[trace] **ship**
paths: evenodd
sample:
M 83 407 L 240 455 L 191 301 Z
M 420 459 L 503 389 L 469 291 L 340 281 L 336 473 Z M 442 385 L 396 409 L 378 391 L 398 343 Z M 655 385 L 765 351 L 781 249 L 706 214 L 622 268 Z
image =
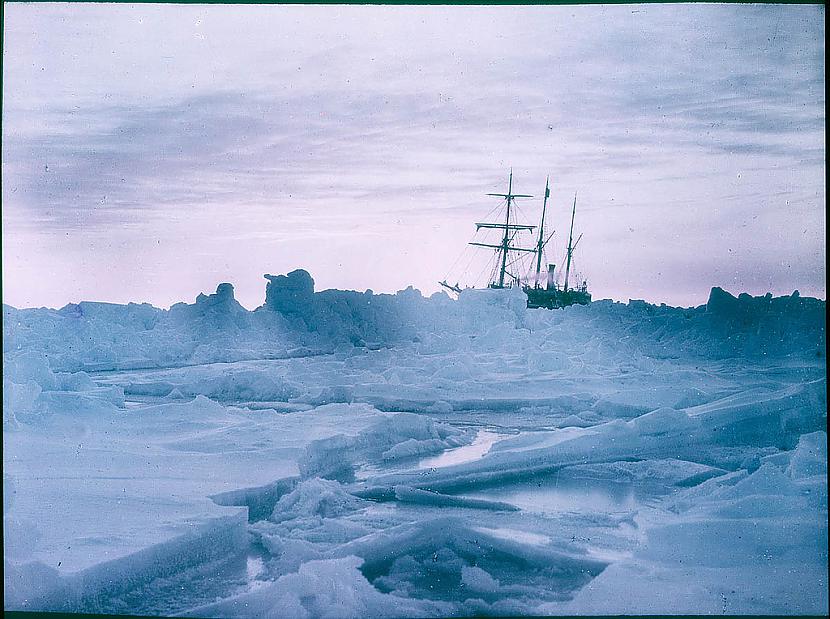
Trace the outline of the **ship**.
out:
M 469 245 L 494 250 L 495 260 L 488 288 L 501 289 L 520 286 L 526 294 L 528 307 L 554 309 L 577 304 L 586 305 L 592 302 L 586 279 L 574 286 L 570 285 L 571 270 L 574 252 L 582 237 L 581 233 L 574 243 L 573 235 L 577 198 L 575 193 L 572 209 L 568 241 L 565 257 L 565 276 L 561 287 L 556 280 L 556 265 L 548 263 L 544 276 L 542 272 L 542 263 L 546 246 L 553 237 L 553 232 L 545 237 L 545 220 L 550 192 L 550 179 L 547 177 L 540 222 L 539 226 L 518 223 L 510 219 L 518 199 L 533 198 L 533 195 L 513 193 L 513 174 L 511 169 L 509 176 L 507 193 L 489 193 L 485 195 L 499 198 L 506 203 L 504 222 L 480 222 L 475 224 L 477 232 L 483 229 L 502 230 L 500 243 L 469 242 Z M 536 243 L 529 247 L 519 246 L 517 237 L 522 233 L 532 234 L 536 233 Z M 523 273 L 520 269 L 522 261 L 514 256 L 527 256 L 532 254 L 531 268 Z M 445 279 L 438 284 L 455 293 L 463 292 L 458 284 L 449 284 Z

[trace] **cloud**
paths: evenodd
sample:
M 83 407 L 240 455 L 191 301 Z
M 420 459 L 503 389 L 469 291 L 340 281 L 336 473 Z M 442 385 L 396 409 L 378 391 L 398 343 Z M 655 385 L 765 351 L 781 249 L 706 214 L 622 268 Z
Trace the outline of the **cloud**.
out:
M 347 248 L 321 248 L 314 265 L 349 264 L 351 282 L 381 290 L 414 283 L 428 290 L 436 277 L 408 282 L 400 265 L 364 273 L 366 235 L 382 236 L 390 245 L 439 233 L 447 245 L 422 258 L 417 277 L 451 263 L 466 239 L 453 248 L 448 229 L 481 216 L 492 206 L 482 194 L 503 188 L 508 167 L 514 167 L 519 188 L 539 195 L 545 174 L 553 174 L 553 221 L 559 221 L 573 192 L 579 189 L 587 271 L 603 269 L 597 283 L 619 279 L 613 255 L 630 252 L 628 227 L 648 235 L 637 241 L 682 256 L 719 254 L 725 241 L 710 232 L 724 227 L 734 234 L 747 283 L 766 265 L 752 248 L 787 244 L 771 227 L 748 234 L 733 222 L 752 212 L 782 227 L 794 216 L 800 226 L 823 230 L 824 121 L 823 7 L 813 6 L 741 5 L 466 7 L 371 7 L 15 4 L 8 6 L 4 84 L 3 169 L 4 234 L 41 236 L 40 251 L 54 252 L 82 291 L 86 285 L 77 257 L 135 260 L 123 251 L 148 252 L 141 239 L 179 235 L 182 261 L 217 242 L 217 234 L 257 247 L 264 261 L 269 241 L 339 238 Z M 807 277 L 814 291 L 824 289 L 812 243 L 800 256 L 809 267 L 795 275 L 781 274 L 781 286 L 791 289 L 793 277 Z M 122 249 L 111 254 L 88 240 L 118 237 Z M 674 294 L 664 279 L 656 283 L 643 273 L 655 296 Z M 23 299 L 37 299 L 38 289 L 20 290 Z M 227 257 L 203 257 L 216 269 Z M 538 204 L 531 203 L 526 216 L 534 220 Z M 54 239 L 68 234 L 75 241 L 58 244 Z M 701 291 L 710 285 L 701 274 Z

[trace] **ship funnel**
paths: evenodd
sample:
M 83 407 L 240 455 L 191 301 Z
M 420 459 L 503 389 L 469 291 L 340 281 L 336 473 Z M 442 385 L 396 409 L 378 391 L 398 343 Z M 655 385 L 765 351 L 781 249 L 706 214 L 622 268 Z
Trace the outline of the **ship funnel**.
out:
M 548 264 L 547 282 L 546 286 L 547 290 L 553 290 L 555 287 L 555 279 L 554 275 L 555 269 L 555 264 Z

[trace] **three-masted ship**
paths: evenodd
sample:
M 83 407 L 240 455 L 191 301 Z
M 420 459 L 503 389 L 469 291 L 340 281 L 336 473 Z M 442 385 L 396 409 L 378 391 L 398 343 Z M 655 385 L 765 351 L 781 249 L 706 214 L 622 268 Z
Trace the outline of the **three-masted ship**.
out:
M 492 249 L 496 254 L 496 267 L 488 287 L 497 289 L 521 286 L 527 296 L 528 308 L 559 308 L 575 304 L 587 304 L 591 302 L 591 296 L 585 280 L 575 286 L 570 286 L 570 279 L 573 255 L 582 235 L 574 242 L 573 237 L 574 223 L 577 201 L 574 197 L 568 242 L 565 258 L 565 277 L 561 287 L 556 280 L 556 266 L 548 263 L 545 276 L 541 272 L 544 250 L 554 233 L 545 236 L 545 220 L 548 200 L 550 196 L 549 177 L 546 182 L 540 226 L 517 223 L 510 219 L 516 198 L 532 198 L 531 194 L 513 194 L 513 174 L 510 170 L 507 193 L 489 193 L 488 196 L 498 197 L 506 201 L 505 222 L 476 222 L 476 232 L 482 229 L 496 229 L 502 231 L 501 243 L 470 242 L 469 245 Z M 533 254 L 533 264 L 536 270 L 529 273 L 518 273 L 515 266 L 522 262 L 511 257 L 518 253 Z M 517 236 L 522 232 L 532 233 L 536 230 L 536 244 L 531 247 L 523 247 L 517 244 Z M 462 292 L 459 284 L 451 285 L 445 280 L 439 284 L 456 293 Z

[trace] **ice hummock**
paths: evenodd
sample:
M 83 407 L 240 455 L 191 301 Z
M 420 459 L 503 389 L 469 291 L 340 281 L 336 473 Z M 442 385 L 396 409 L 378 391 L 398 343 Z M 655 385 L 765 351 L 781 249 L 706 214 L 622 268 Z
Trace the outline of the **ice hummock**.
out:
M 235 301 L 231 284 L 165 311 L 145 304 L 77 303 L 58 310 L 4 308 L 4 588 L 6 609 L 230 616 L 444 616 L 453 614 L 696 613 L 827 613 L 827 537 L 825 302 L 810 298 L 733 295 L 715 287 L 706 306 L 685 308 L 604 301 L 555 311 L 527 309 L 521 290 L 468 290 L 455 302 L 442 293 L 426 298 L 412 288 L 393 295 L 331 290 L 317 292 L 310 274 L 300 270 L 268 278 L 265 304 L 251 312 Z

